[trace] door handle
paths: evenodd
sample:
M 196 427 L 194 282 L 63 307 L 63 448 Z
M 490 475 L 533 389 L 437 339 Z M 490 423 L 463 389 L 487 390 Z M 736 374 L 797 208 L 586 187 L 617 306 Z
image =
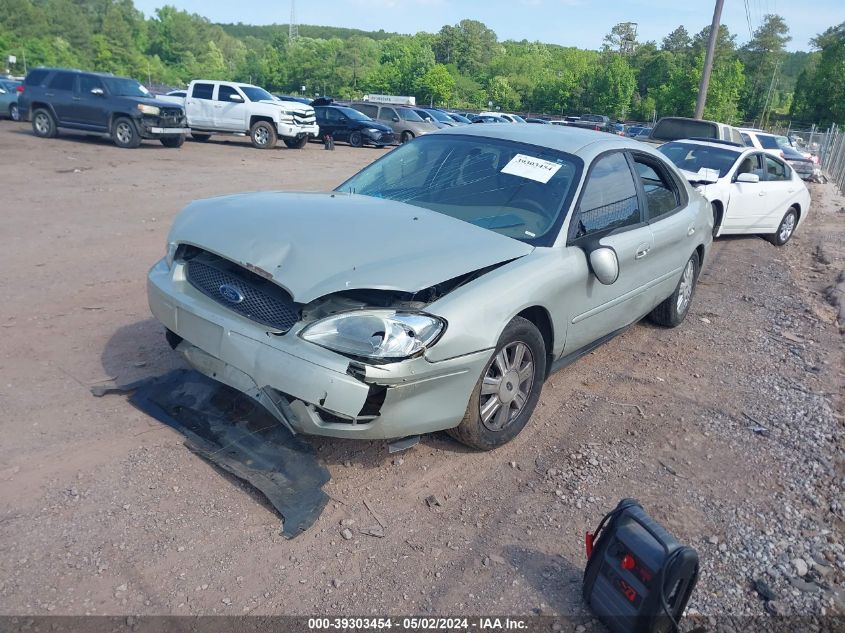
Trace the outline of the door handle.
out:
M 765 191 L 761 191 L 757 194 L 761 197 L 762 197 L 767 195 Z
M 792 194 L 790 193 L 794 193 L 795 189 L 790 189 L 789 188 L 788 193 Z
M 646 246 L 640 246 L 637 250 L 635 255 L 635 259 L 641 259 L 645 257 L 647 257 L 646 256 L 650 250 L 650 248 Z

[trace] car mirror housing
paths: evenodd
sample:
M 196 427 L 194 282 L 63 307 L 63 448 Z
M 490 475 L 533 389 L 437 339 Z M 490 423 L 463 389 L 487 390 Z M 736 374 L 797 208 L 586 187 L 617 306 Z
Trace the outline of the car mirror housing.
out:
M 599 282 L 605 285 L 611 285 L 617 281 L 619 274 L 619 261 L 616 253 L 612 248 L 606 247 L 600 247 L 590 252 L 589 259 L 592 270 Z
M 104 92 L 102 88 L 94 88 L 89 92 L 93 95 L 98 96 L 103 96 Z
M 395 116 L 391 119 L 395 122 L 399 122 L 400 120 L 401 119 L 397 116 Z
M 228 96 L 230 101 L 238 102 L 242 102 L 245 100 L 238 94 L 232 94 Z
M 748 183 L 759 183 L 760 179 L 759 175 L 746 172 L 738 175 L 736 179 L 737 182 Z

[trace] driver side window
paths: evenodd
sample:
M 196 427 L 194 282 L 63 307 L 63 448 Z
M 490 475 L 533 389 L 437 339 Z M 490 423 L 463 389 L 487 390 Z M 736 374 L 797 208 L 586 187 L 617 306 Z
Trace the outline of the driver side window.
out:
M 625 156 L 621 151 L 599 158 L 594 164 L 589 174 L 570 232 L 573 240 L 589 235 L 622 227 L 636 225 L 643 221 L 636 188 L 631 171 Z
M 217 101 L 233 101 L 230 96 L 236 95 L 240 96 L 236 90 L 232 87 L 227 85 L 221 84 L 218 89 Z

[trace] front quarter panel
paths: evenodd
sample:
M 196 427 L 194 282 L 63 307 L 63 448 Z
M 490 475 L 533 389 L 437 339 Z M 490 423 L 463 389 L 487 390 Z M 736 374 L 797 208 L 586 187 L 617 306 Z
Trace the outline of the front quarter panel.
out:
M 538 247 L 528 255 L 510 262 L 453 291 L 449 294 L 428 306 L 427 311 L 447 320 L 448 326 L 441 339 L 426 352 L 426 358 L 434 362 L 495 347 L 502 332 L 512 318 L 527 308 L 538 306 L 546 310 L 550 317 L 553 330 L 552 352 L 556 357 L 564 347 L 569 306 L 566 301 L 566 287 L 571 284 L 570 276 L 583 276 L 586 270 L 583 255 L 579 249 L 549 248 Z

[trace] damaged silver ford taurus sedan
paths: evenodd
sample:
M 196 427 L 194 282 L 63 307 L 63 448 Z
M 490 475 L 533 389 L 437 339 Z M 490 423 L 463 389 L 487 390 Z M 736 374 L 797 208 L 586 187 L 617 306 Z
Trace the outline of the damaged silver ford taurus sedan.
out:
M 195 201 L 178 215 L 168 236 L 167 254 L 149 272 L 148 293 L 152 314 L 166 326 L 168 342 L 198 370 L 253 397 L 295 432 L 350 438 L 403 438 L 444 429 L 471 447 L 490 450 L 514 438 L 528 422 L 548 374 L 600 344 L 647 315 L 661 326 L 677 326 L 688 312 L 694 287 L 712 240 L 711 208 L 664 156 L 635 141 L 579 129 L 524 126 L 480 125 L 439 131 L 398 147 L 329 193 L 249 193 Z

